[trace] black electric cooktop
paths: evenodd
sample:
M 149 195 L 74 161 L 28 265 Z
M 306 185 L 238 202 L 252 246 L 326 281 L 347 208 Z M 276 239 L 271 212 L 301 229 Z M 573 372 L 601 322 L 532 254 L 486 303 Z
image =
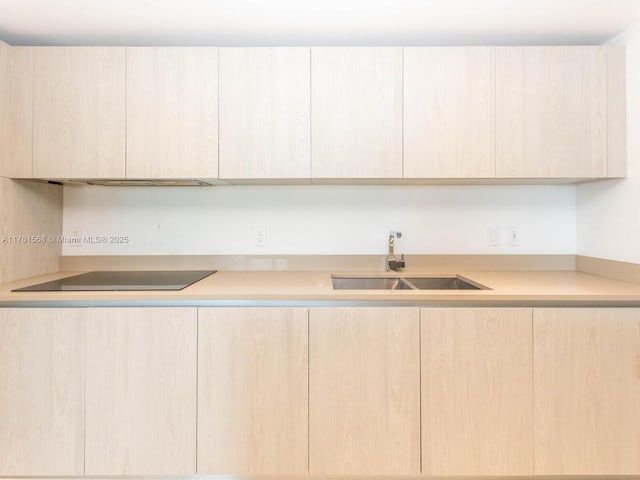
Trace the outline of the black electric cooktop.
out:
M 205 271 L 99 271 L 81 274 L 61 279 L 12 290 L 16 292 L 92 291 L 178 291 L 216 272 L 216 270 L 207 270 Z

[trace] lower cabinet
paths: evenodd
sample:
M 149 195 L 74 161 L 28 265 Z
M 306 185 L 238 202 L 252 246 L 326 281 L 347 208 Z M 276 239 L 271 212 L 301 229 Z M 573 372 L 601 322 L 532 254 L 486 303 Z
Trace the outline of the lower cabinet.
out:
M 74 476 L 83 475 L 84 449 L 84 403 L 85 323 L 82 309 L 2 308 L 0 312 L 0 476 L 43 476 L 47 475 Z
M 365 475 L 458 477 L 640 475 L 640 308 L 416 308 L 410 307 L 328 308 L 194 308 L 159 307 L 155 308 L 0 308 L 0 477 L 163 476 L 223 475 L 240 476 Z
M 461 476 L 528 475 L 533 474 L 532 415 L 533 388 L 532 381 L 532 310 L 504 308 L 442 308 L 444 309 L 421 309 L 422 393 L 422 469 L 424 474 L 440 476 L 451 475 Z
M 534 309 L 534 391 L 535 473 L 539 475 L 589 475 L 640 474 L 640 309 L 628 308 L 597 309 L 568 308 L 564 309 Z
M 309 362 L 309 452 L 310 456 L 309 469 L 311 474 L 360 475 L 415 475 L 420 473 L 420 359 L 419 310 L 415 308 L 311 308 L 309 326 L 310 355 Z
M 198 474 L 270 475 L 306 474 L 308 470 L 308 310 L 304 308 L 199 308 L 198 356 Z
M 85 475 L 183 475 L 196 473 L 196 414 L 197 308 L 97 308 L 89 309 L 87 321 L 86 368 L 86 426 Z

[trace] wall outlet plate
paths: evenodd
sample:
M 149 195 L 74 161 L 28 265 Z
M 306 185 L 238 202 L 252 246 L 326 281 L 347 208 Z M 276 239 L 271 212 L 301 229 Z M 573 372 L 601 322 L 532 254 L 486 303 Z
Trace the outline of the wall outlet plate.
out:
M 255 228 L 255 246 L 258 247 L 264 247 L 268 246 L 267 235 L 267 230 L 265 226 L 259 226 Z
M 520 246 L 520 234 L 519 227 L 517 226 L 509 226 L 507 230 L 508 232 L 508 245 L 511 246 L 515 247 L 516 246 Z

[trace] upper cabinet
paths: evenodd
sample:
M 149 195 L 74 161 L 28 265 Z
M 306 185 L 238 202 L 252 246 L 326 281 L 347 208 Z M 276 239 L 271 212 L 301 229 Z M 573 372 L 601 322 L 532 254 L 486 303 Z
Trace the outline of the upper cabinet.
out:
M 40 178 L 123 178 L 125 171 L 125 49 L 109 47 L 34 47 L 33 107 L 33 176 Z
M 28 47 L 12 47 L 0 42 L 0 176 L 12 178 L 28 178 L 32 176 L 32 84 L 33 72 L 32 49 Z
M 220 179 L 247 179 L 310 178 L 310 48 L 225 48 L 220 50 Z
M 497 141 L 496 170 L 497 178 L 586 178 L 607 176 L 607 47 L 578 47 L 514 47 L 496 48 L 496 137 Z
M 312 131 L 311 170 L 313 178 L 353 179 L 358 178 L 402 178 L 402 48 L 388 47 L 377 48 L 322 47 L 311 49 L 311 125 Z
M 491 178 L 495 176 L 495 47 L 410 47 L 404 49 L 404 109 L 404 178 Z
M 13 47 L 0 43 L 0 175 L 12 178 L 85 179 L 226 179 L 232 182 L 369 182 L 426 183 L 435 179 L 498 179 L 502 181 L 608 178 L 626 176 L 626 83 L 624 47 L 602 46 L 520 47 L 337 47 L 236 48 L 194 47 Z
M 142 48 L 127 48 L 126 116 L 127 120 L 127 151 L 126 178 L 218 178 L 218 48 L 192 47 Z

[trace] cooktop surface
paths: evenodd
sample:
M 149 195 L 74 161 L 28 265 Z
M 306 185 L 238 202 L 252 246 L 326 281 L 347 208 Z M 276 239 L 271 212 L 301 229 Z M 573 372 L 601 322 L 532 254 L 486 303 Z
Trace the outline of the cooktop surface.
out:
M 68 291 L 178 291 L 216 272 L 216 270 L 206 270 L 202 271 L 99 271 L 81 274 L 61 279 L 33 285 L 13 290 L 15 292 L 43 292 Z

